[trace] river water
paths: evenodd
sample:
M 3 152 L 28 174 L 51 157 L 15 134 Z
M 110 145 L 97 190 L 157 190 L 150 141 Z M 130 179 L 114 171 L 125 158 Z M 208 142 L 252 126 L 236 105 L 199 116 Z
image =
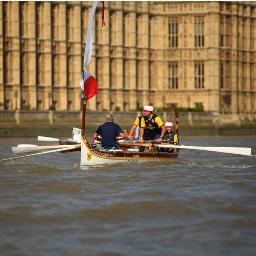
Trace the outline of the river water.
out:
M 6 162 L 0 164 L 0 255 L 60 255 L 64 256 L 73 255 L 179 255 L 199 256 L 240 255 L 256 255 L 256 158 L 217 153 L 187 150 L 180 152 L 180 157 L 172 162 L 134 162 L 81 170 L 79 166 L 80 152 L 62 154 L 56 153 Z M 256 137 L 188 137 L 183 139 L 182 144 L 186 145 L 239 146 L 251 147 L 256 155 Z M 20 138 L 0 139 L 0 159 L 12 156 L 10 147 L 22 143 L 36 143 L 35 139 Z

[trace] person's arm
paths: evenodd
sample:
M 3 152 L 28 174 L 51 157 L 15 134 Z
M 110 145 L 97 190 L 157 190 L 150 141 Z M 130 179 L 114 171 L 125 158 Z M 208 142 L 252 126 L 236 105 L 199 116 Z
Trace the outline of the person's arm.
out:
M 101 130 L 101 126 L 99 126 L 96 131 L 93 135 L 93 139 L 96 140 L 100 140 Z
M 155 121 L 156 121 L 157 124 L 160 129 L 161 127 L 161 133 L 159 138 L 157 139 L 156 140 L 156 141 L 161 143 L 162 141 L 166 130 L 163 122 L 160 117 L 157 116 Z
M 124 131 L 120 133 L 120 136 L 125 139 L 127 139 L 129 136 L 128 132 L 126 131 L 128 130 L 124 130 Z
M 164 137 L 165 131 L 166 131 L 165 126 L 163 126 L 161 127 L 162 131 L 161 129 L 161 134 L 159 138 L 156 139 L 157 142 L 161 143 Z
M 118 139 L 122 139 L 124 136 L 124 134 L 120 126 L 117 124 L 116 128 L 117 126 L 116 133 L 116 138 Z
M 97 143 L 101 143 L 102 139 L 102 137 L 95 132 L 93 135 L 93 142 L 99 144 Z
M 139 140 L 142 144 L 144 142 L 143 138 L 144 134 L 144 128 L 140 128 L 140 133 Z
M 163 127 L 162 125 L 161 130 L 162 128 L 160 138 L 163 139 L 165 132 L 166 130 L 164 125 Z
M 139 124 L 140 122 L 138 117 L 137 117 L 134 122 L 132 128 L 130 130 L 128 137 L 129 140 L 132 140 L 134 132 L 136 128 Z
M 134 124 L 131 129 L 129 133 L 128 138 L 130 140 L 132 140 L 134 132 L 137 126 L 137 125 Z

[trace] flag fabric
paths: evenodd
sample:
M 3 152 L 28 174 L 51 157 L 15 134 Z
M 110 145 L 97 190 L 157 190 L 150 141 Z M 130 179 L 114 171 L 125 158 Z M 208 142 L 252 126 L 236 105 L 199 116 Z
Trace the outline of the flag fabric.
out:
M 90 62 L 92 53 L 92 45 L 93 37 L 92 30 L 93 24 L 96 8 L 98 4 L 98 1 L 94 1 L 92 9 L 90 13 L 86 38 L 85 48 L 83 64 L 83 71 L 80 80 L 80 85 L 81 89 L 84 93 L 87 100 L 94 96 L 98 91 L 98 88 L 96 80 L 88 71 L 88 66 Z
M 99 90 L 98 87 L 96 79 L 88 72 L 83 72 L 83 73 L 80 80 L 80 86 L 85 95 L 86 99 L 87 100 L 91 98 L 96 94 L 97 94 L 98 90 Z

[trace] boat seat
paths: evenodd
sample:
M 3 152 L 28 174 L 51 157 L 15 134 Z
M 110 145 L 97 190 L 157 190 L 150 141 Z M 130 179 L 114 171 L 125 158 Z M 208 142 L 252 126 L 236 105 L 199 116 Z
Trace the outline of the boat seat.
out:
M 117 152 L 122 152 L 124 150 L 120 149 L 111 149 L 113 150 L 108 150 L 106 151 Z

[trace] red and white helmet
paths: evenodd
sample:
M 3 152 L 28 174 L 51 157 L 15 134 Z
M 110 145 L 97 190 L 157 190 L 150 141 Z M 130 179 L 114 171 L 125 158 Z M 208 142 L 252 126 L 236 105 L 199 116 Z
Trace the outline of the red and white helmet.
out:
M 143 111 L 152 112 L 153 112 L 154 109 L 153 106 L 147 105 L 145 105 L 143 109 Z
M 166 120 L 165 125 L 165 127 L 169 128 L 167 127 L 173 127 L 173 123 L 169 120 Z

